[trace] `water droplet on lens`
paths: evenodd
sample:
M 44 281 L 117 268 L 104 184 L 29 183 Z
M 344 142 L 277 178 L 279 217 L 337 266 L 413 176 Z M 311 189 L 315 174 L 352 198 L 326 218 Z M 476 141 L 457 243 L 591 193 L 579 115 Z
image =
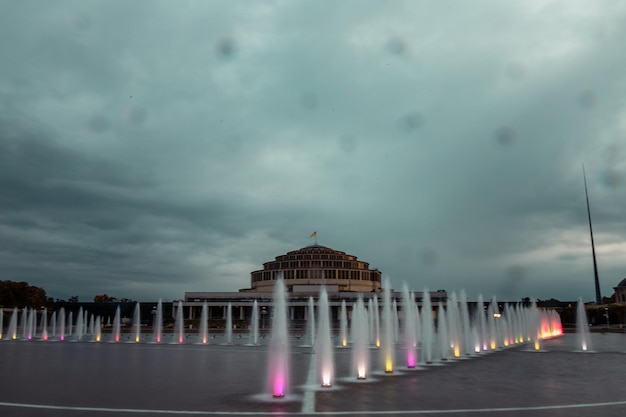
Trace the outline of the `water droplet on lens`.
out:
M 508 126 L 504 126 L 497 129 L 495 133 L 495 137 L 498 144 L 504 146 L 509 146 L 513 144 L 515 140 L 516 136 L 515 130 Z
M 227 37 L 222 37 L 224 38 L 219 39 L 216 45 L 217 54 L 222 58 L 226 59 L 231 57 L 234 55 L 236 47 L 234 42 L 231 38 Z

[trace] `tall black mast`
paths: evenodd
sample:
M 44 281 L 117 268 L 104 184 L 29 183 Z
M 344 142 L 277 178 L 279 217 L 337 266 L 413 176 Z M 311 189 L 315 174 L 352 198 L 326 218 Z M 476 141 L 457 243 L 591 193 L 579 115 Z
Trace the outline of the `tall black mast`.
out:
M 589 226 L 591 241 L 592 254 L 594 271 L 595 287 L 596 300 L 596 304 L 601 304 L 602 300 L 599 281 L 597 265 L 595 249 L 593 234 L 591 217 L 587 186 L 585 170 L 583 164 L 583 173 L 585 190 L 587 209 Z

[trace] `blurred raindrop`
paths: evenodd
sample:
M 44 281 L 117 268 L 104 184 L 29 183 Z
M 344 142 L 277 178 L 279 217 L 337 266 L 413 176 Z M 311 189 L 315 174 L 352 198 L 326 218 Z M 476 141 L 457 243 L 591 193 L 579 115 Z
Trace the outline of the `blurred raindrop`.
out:
M 235 54 L 236 46 L 234 40 L 229 37 L 222 37 L 217 41 L 216 46 L 216 52 L 219 57 L 225 59 L 231 58 Z
M 109 125 L 109 123 L 105 117 L 100 115 L 96 115 L 91 118 L 88 122 L 88 128 L 94 132 L 99 133 L 101 133 L 108 129 Z
M 339 139 L 339 145 L 342 150 L 347 153 L 351 153 L 355 150 L 356 146 L 356 141 L 353 135 L 349 134 L 348 134 L 341 136 Z
M 427 247 L 422 250 L 420 258 L 421 258 L 421 261 L 424 265 L 431 266 L 437 263 L 439 257 L 438 252 L 434 249 L 430 247 Z
M 612 168 L 608 168 L 603 174 L 603 181 L 605 185 L 611 188 L 616 188 L 621 186 L 623 182 L 623 174 L 616 169 Z
M 145 121 L 147 114 L 146 115 L 146 110 L 142 107 L 137 106 L 130 109 L 129 114 L 129 120 L 134 124 L 140 125 L 141 124 Z
M 301 97 L 300 98 L 300 102 L 302 106 L 302 107 L 308 110 L 313 110 L 317 108 L 318 104 L 318 100 L 317 96 L 313 93 L 307 92 L 308 93 L 303 93 Z
M 401 118 L 401 125 L 405 130 L 409 131 L 413 131 L 419 128 L 423 125 L 423 118 L 420 112 L 412 112 L 405 115 Z
M 495 138 L 498 144 L 504 146 L 511 146 L 514 142 L 516 137 L 516 133 L 514 129 L 508 126 L 502 126 L 496 130 L 495 134 Z
M 503 287 L 501 290 L 502 293 L 509 297 L 520 296 L 521 291 L 523 290 L 524 282 L 526 278 L 527 272 L 525 267 L 520 265 L 512 265 L 506 269 L 505 278 L 503 282 Z
M 581 92 L 578 99 L 579 103 L 582 107 L 586 109 L 590 109 L 594 107 L 596 103 L 597 100 L 596 95 L 593 91 L 589 90 L 584 90 L 586 91 Z
M 526 275 L 526 268 L 520 265 L 513 265 L 508 268 L 508 275 L 510 279 L 513 283 L 519 284 L 525 279 Z
M 402 39 L 394 37 L 388 40 L 387 45 L 387 49 L 393 54 L 400 56 L 406 55 L 408 51 L 408 47 L 405 41 Z
M 519 62 L 512 62 L 507 65 L 505 72 L 506 72 L 507 76 L 514 80 L 518 81 L 522 79 L 526 76 L 526 70 L 523 64 Z

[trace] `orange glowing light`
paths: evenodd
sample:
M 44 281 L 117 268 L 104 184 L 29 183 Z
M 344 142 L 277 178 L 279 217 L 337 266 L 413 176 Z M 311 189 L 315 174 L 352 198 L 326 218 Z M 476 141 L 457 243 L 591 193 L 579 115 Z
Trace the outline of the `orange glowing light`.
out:
M 456 358 L 460 357 L 460 348 L 457 346 L 455 346 L 453 352 L 454 357 Z
M 540 350 L 540 343 L 538 339 L 536 341 L 535 339 L 534 346 L 535 350 Z

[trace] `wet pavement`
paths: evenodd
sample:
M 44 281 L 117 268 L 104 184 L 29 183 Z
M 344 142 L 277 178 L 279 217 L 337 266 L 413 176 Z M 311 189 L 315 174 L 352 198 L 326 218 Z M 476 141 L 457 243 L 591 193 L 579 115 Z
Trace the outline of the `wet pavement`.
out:
M 402 350 L 396 352 L 397 365 L 392 374 L 382 373 L 377 349 L 371 349 L 373 371 L 365 381 L 356 380 L 351 369 L 351 348 L 334 349 L 336 380 L 331 388 L 323 388 L 317 383 L 312 350 L 293 341 L 290 358 L 291 378 L 288 392 L 283 399 L 273 398 L 267 384 L 268 346 L 224 345 L 216 343 L 205 345 L 16 341 L 0 340 L 0 416 L 67 416 L 242 415 L 355 415 L 438 415 L 453 416 L 476 415 L 503 416 L 626 416 L 626 391 L 623 383 L 626 370 L 626 334 L 592 334 L 592 352 L 580 352 L 574 333 L 545 341 L 542 351 L 533 351 L 531 345 L 523 345 L 460 359 L 408 369 L 401 364 Z

